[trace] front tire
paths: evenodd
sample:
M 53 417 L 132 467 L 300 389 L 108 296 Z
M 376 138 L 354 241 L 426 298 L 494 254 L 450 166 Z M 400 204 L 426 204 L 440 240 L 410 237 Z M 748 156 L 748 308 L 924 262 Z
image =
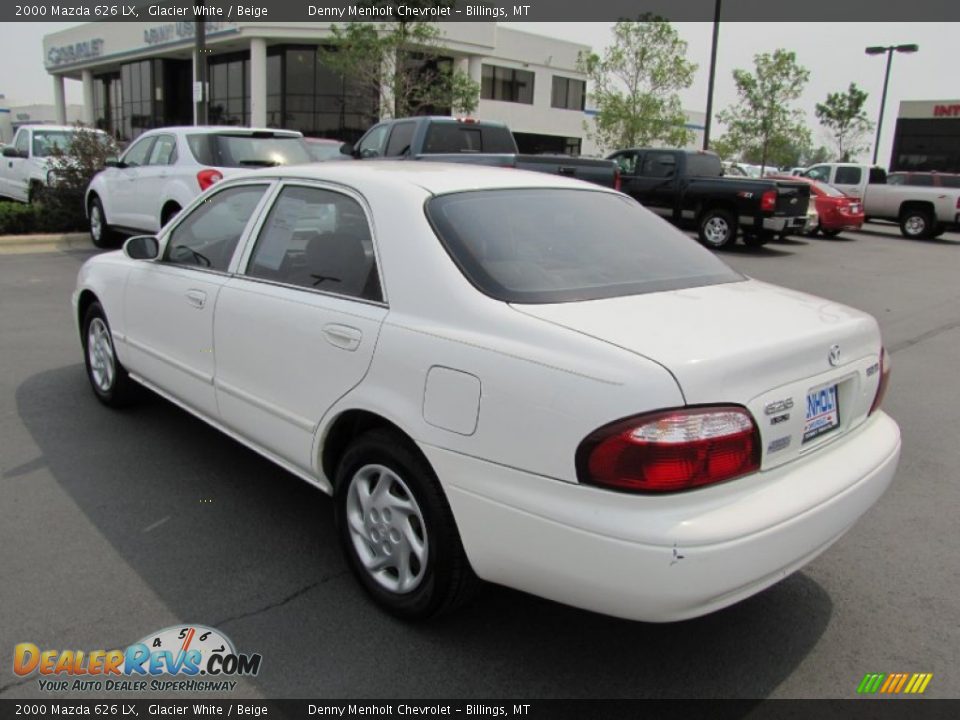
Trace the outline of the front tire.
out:
M 821 228 L 820 233 L 826 238 L 831 239 L 837 237 L 842 231 L 836 229 L 826 230 Z
M 110 248 L 115 242 L 115 235 L 112 229 L 107 223 L 101 202 L 96 196 L 90 202 L 89 208 L 90 230 L 90 235 L 93 245 L 99 248 Z
M 701 243 L 712 249 L 718 249 L 735 243 L 737 232 L 737 222 L 732 213 L 723 209 L 716 208 L 707 210 L 701 215 L 698 227 L 698 235 Z
M 478 582 L 465 555 L 452 513 L 432 468 L 409 441 L 395 433 L 383 430 L 374 430 L 356 439 L 343 456 L 336 474 L 334 499 L 337 529 L 342 549 L 353 574 L 376 603 L 392 614 L 408 620 L 421 620 L 446 612 L 463 603 L 471 594 Z
M 99 401 L 110 407 L 121 407 L 131 404 L 136 398 L 136 387 L 116 355 L 110 329 L 104 312 L 99 302 L 93 302 L 88 308 L 84 316 L 82 341 L 84 353 L 86 373 L 92 389 Z
M 910 209 L 903 213 L 900 220 L 900 226 L 902 235 L 909 239 L 929 239 L 932 235 L 934 226 L 934 222 L 930 212 L 922 209 Z

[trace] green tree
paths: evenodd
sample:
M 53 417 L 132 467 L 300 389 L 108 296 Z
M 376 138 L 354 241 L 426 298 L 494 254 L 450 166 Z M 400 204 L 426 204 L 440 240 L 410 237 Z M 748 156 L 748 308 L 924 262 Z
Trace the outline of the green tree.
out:
M 858 88 L 856 84 L 851 82 L 846 92 L 829 93 L 824 103 L 818 103 L 815 108 L 815 113 L 821 124 L 829 132 L 840 162 L 848 162 L 862 152 L 869 148 L 869 143 L 864 141 L 874 125 L 867 117 L 863 108 L 869 93 Z
M 421 8 L 450 6 L 453 0 L 369 0 L 357 4 L 369 7 L 393 7 L 392 20 L 372 23 L 352 22 L 330 26 L 335 45 L 323 51 L 321 62 L 362 87 L 376 88 L 379 92 L 381 117 L 403 117 L 433 112 L 438 108 L 448 108 L 455 113 L 471 113 L 477 108 L 480 88 L 466 73 L 453 67 L 440 50 L 443 34 L 435 24 L 425 20 L 412 20 L 399 16 L 395 8 L 399 5 Z
M 678 93 L 692 84 L 697 65 L 686 59 L 687 44 L 669 22 L 647 15 L 643 21 L 620 21 L 613 27 L 614 42 L 599 55 L 595 53 L 581 53 L 578 63 L 579 69 L 586 74 L 592 85 L 591 96 L 597 111 L 594 123 L 583 123 L 587 136 L 603 149 L 610 149 L 643 146 L 658 142 L 674 146 L 683 146 L 693 138 L 693 133 L 685 127 L 686 121 Z
M 736 68 L 733 73 L 738 95 L 738 104 L 719 113 L 717 118 L 728 127 L 721 146 L 732 148 L 745 159 L 751 158 L 763 167 L 770 162 L 780 163 L 796 158 L 793 148 L 811 145 L 810 134 L 801 111 L 790 107 L 790 103 L 799 98 L 809 77 L 809 71 L 797 64 L 795 53 L 778 48 L 773 54 L 765 53 L 754 55 L 755 72 Z
M 78 125 L 67 148 L 55 145 L 50 154 L 49 186 L 45 187 L 38 197 L 42 210 L 37 229 L 45 229 L 53 231 L 69 231 L 89 228 L 84 205 L 85 192 L 93 177 L 105 167 L 106 160 L 119 156 L 119 149 L 113 138 L 103 132 L 95 132 Z

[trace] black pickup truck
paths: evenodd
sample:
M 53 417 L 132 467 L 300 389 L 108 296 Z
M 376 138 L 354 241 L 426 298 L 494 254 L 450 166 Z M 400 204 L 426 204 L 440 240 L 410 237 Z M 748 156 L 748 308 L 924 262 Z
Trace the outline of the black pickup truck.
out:
M 804 183 L 735 177 L 724 177 L 721 162 L 715 153 L 675 149 L 644 148 L 617 151 L 608 157 L 619 164 L 622 180 L 622 190 L 653 211 L 677 225 L 696 227 L 701 243 L 711 248 L 719 248 L 735 243 L 739 227 L 746 245 L 761 246 L 774 236 L 803 231 L 806 222 L 810 187 Z
M 515 140 L 509 128 L 503 123 L 451 117 L 414 117 L 385 121 L 371 127 L 354 146 L 346 145 L 340 151 L 359 159 L 389 158 L 477 164 L 522 169 L 567 176 L 619 189 L 619 171 L 616 163 L 609 160 L 579 158 L 563 155 L 520 155 Z

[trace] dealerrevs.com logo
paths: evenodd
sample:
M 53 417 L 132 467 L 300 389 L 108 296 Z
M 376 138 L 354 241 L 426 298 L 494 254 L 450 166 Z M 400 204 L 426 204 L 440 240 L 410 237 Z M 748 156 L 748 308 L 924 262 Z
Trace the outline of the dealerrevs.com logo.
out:
M 262 658 L 260 654 L 243 654 L 237 652 L 231 640 L 217 629 L 201 625 L 170 626 L 150 635 L 123 649 L 83 651 L 75 650 L 42 649 L 34 643 L 25 642 L 15 645 L 13 663 L 16 676 L 26 677 L 37 672 L 39 688 L 45 691 L 232 691 L 238 684 L 234 677 L 255 676 L 259 673 Z

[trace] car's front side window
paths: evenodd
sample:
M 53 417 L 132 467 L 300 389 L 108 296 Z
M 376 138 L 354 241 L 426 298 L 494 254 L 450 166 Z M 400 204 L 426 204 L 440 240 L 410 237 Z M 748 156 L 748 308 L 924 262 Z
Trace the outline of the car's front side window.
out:
M 206 198 L 204 202 L 194 208 L 173 230 L 168 241 L 164 261 L 169 263 L 219 271 L 227 271 L 235 249 L 252 215 L 268 186 L 259 184 L 237 186 L 224 189 Z
M 173 163 L 176 158 L 176 138 L 172 135 L 161 135 L 157 137 L 150 153 L 147 163 L 149 165 L 168 165 Z
M 137 141 L 127 150 L 122 159 L 125 165 L 129 167 L 138 167 L 146 164 L 147 158 L 155 138 L 151 136 Z
M 829 174 L 830 170 L 828 166 L 816 166 L 809 169 L 805 174 L 806 177 L 823 182 L 829 182 Z
M 363 209 L 355 199 L 341 193 L 319 188 L 293 185 L 284 188 L 274 203 L 261 230 L 246 271 L 247 276 L 368 300 L 380 301 L 382 297 L 369 226 Z
M 360 157 L 365 158 L 382 156 L 383 152 L 383 148 L 389 126 L 387 125 L 379 125 L 368 132 L 366 136 L 362 138 L 357 148 Z

